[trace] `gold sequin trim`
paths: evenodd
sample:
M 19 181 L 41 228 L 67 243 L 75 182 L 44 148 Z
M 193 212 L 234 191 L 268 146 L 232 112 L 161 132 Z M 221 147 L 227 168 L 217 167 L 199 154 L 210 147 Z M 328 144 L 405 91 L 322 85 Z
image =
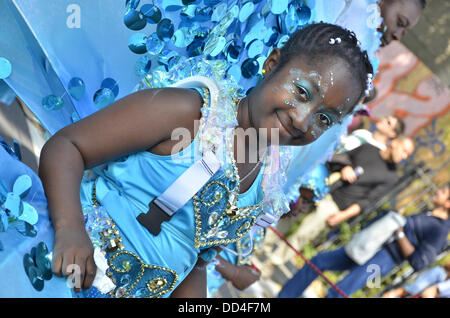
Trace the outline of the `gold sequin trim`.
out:
M 137 278 L 131 285 L 120 297 L 126 297 L 140 281 L 142 279 L 145 269 L 158 269 L 163 271 L 168 272 L 174 275 L 174 279 L 171 285 L 166 289 L 153 295 L 149 296 L 149 298 L 157 298 L 173 290 L 175 286 L 178 279 L 178 275 L 175 271 L 161 266 L 144 264 L 142 260 L 135 254 L 129 251 L 119 251 L 111 256 L 108 260 L 108 264 L 111 269 L 120 273 L 127 272 L 122 269 L 115 267 L 113 263 L 116 258 L 121 255 L 125 254 L 133 256 L 140 264 L 140 268 L 139 273 Z M 167 280 L 162 277 L 156 277 L 146 283 L 147 289 L 153 294 L 155 290 L 164 288 L 167 284 Z M 116 297 L 116 290 L 110 292 L 110 297 Z M 164 285 L 154 284 L 159 282 L 164 282 Z

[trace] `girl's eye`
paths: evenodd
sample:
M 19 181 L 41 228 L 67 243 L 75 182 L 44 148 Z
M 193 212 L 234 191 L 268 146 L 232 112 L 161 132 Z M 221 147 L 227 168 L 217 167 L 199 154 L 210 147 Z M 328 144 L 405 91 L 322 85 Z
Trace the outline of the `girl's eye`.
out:
M 318 115 L 318 119 L 320 124 L 326 127 L 330 127 L 332 124 L 332 119 L 331 121 L 330 117 L 323 113 L 319 113 Z
M 297 86 L 298 91 L 301 98 L 304 102 L 306 102 L 310 100 L 310 96 L 308 91 L 304 88 L 301 86 Z

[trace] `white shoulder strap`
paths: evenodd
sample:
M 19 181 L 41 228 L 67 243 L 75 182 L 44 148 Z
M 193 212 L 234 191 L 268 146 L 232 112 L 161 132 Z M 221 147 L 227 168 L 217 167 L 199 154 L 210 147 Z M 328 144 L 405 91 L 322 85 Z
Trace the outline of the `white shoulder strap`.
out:
M 150 204 L 150 210 L 146 213 L 142 213 L 137 217 L 138 221 L 152 233 L 157 236 L 160 231 L 160 226 L 162 222 L 167 221 L 196 194 L 221 167 L 221 163 L 212 151 L 205 152 L 202 158 L 198 160 L 181 175 L 158 197 L 153 200 Z M 209 88 L 211 101 L 216 98 L 219 92 L 217 85 L 212 81 L 204 77 L 195 76 L 187 78 L 176 83 L 173 87 L 188 88 L 199 87 L 205 87 Z

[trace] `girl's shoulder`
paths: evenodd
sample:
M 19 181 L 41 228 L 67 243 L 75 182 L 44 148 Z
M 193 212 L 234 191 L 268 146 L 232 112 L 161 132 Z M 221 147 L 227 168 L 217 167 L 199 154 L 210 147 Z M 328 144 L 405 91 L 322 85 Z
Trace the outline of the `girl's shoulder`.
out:
M 191 120 L 200 119 L 201 115 L 201 108 L 203 104 L 202 96 L 194 89 L 170 87 L 163 88 L 147 89 L 132 93 L 140 100 L 140 104 L 146 107 L 150 107 L 160 114 L 161 120 L 165 120 L 166 115 L 172 115 L 177 118 L 184 120 Z

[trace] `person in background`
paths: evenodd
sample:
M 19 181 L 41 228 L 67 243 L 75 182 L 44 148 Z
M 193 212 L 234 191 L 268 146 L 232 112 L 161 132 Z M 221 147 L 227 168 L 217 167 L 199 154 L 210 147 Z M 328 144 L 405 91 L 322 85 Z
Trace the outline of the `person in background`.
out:
M 344 154 L 339 155 L 339 161 L 337 160 L 330 165 L 331 171 L 335 170 L 341 172 L 341 186 L 337 187 L 333 186 L 330 190 L 317 204 L 316 209 L 301 221 L 299 228 L 287 239 L 297 250 L 301 250 L 304 246 L 313 240 L 328 226 L 334 226 L 357 215 L 374 200 L 378 198 L 398 180 L 396 165 L 414 152 L 414 145 L 411 139 L 404 137 L 396 138 L 384 151 L 368 143 Z M 271 255 L 275 264 L 279 265 L 294 257 L 296 253 L 286 246 L 280 248 Z M 365 171 L 357 178 L 355 171 L 357 167 Z
M 374 256 L 363 265 L 356 264 L 345 252 L 345 246 L 331 251 L 321 252 L 310 260 L 320 271 L 350 271 L 337 285 L 343 292 L 350 296 L 368 283 L 373 272 L 369 267 L 378 266 L 380 275 L 386 275 L 397 265 L 407 260 L 415 271 L 420 271 L 432 263 L 437 255 L 446 246 L 450 223 L 448 219 L 450 208 L 450 188 L 448 185 L 439 190 L 433 198 L 434 207 L 432 211 L 427 211 L 407 217 L 405 226 L 396 231 L 393 241 L 385 244 Z M 317 277 L 317 273 L 309 266 L 305 265 L 284 285 L 278 297 L 285 298 L 299 297 L 303 292 Z M 327 293 L 328 298 L 341 297 L 333 288 Z
M 331 171 L 340 170 L 342 183 L 330 191 L 329 202 L 332 207 L 334 203 L 334 209 L 329 209 L 329 215 L 326 220 L 328 226 L 334 226 L 357 215 L 372 202 L 384 194 L 398 179 L 396 167 L 400 162 L 407 159 L 414 151 L 415 147 L 412 139 L 403 136 L 394 139 L 386 149 L 382 150 L 370 144 L 364 144 L 357 148 L 345 154 L 341 155 L 339 160 L 330 164 Z
M 341 137 L 341 141 L 338 147 L 337 153 L 343 153 L 354 149 L 365 143 L 370 143 L 382 150 L 386 149 L 387 145 L 394 139 L 402 135 L 405 129 L 404 121 L 398 116 L 394 115 L 391 115 L 384 117 L 376 123 L 374 133 L 366 129 L 357 129 L 347 136 Z
M 437 297 L 436 291 L 439 291 L 438 286 L 444 287 L 446 285 L 439 285 L 450 279 L 450 262 L 449 260 L 445 266 L 436 266 L 420 274 L 414 282 L 403 287 L 397 288 L 384 293 L 382 296 L 384 298 L 399 298 L 410 297 L 420 295 L 425 298 L 431 296 L 435 296 L 433 298 Z M 449 297 L 448 293 L 446 297 Z

